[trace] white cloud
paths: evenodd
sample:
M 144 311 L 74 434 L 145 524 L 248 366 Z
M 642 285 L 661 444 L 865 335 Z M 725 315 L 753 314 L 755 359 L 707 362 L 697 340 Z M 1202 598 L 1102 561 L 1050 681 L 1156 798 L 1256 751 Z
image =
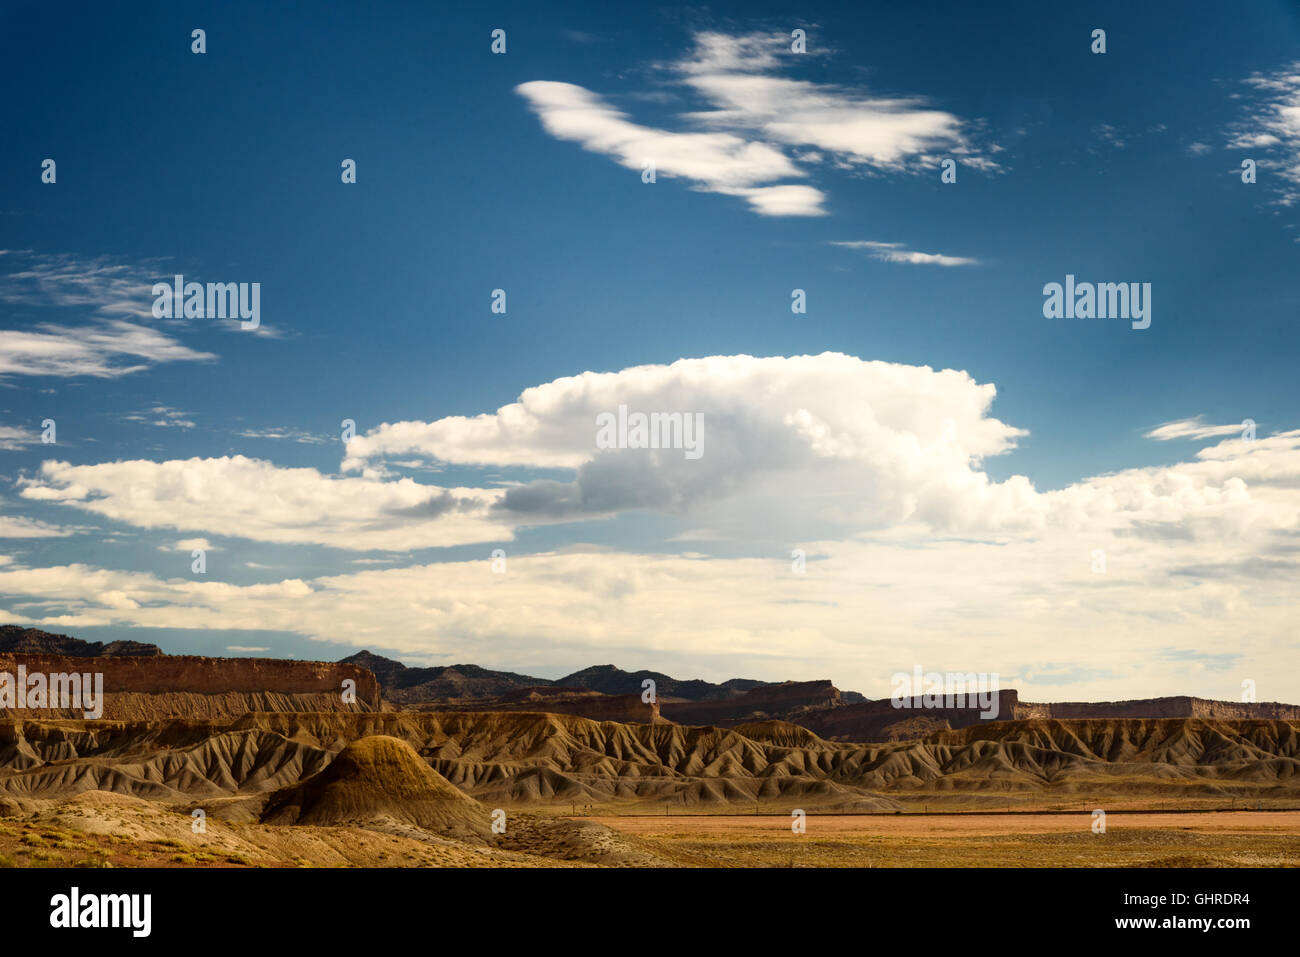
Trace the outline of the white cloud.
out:
M 574 84 L 535 80 L 516 87 L 539 116 L 546 130 L 557 138 L 581 143 L 588 150 L 610 156 L 627 168 L 640 171 L 652 163 L 656 175 L 687 178 L 704 190 L 744 197 L 756 211 L 766 215 L 820 215 L 823 195 L 812 187 L 792 185 L 768 186 L 781 178 L 804 176 L 780 151 L 764 144 L 724 133 L 674 132 L 633 123 L 595 94 Z
M 126 421 L 147 424 L 163 428 L 181 428 L 190 429 L 196 427 L 196 423 L 189 417 L 190 413 L 183 412 L 163 405 L 157 405 L 145 411 L 126 414 L 121 417 Z
M 1180 439 L 1200 439 L 1240 434 L 1245 430 L 1241 424 L 1218 425 L 1205 425 L 1202 416 L 1163 423 L 1145 434 L 1144 437 L 1164 441 Z
M 173 338 L 156 330 L 121 320 L 113 320 L 77 328 L 42 323 L 35 331 L 0 330 L 0 375 L 17 375 L 113 378 L 140 371 L 155 363 L 212 360 L 216 355 L 191 349 Z
M 59 461 L 44 461 L 37 476 L 23 481 L 21 495 L 29 500 L 63 504 L 143 528 L 171 528 L 278 543 L 314 543 L 338 548 L 400 550 L 451 545 L 510 538 L 510 527 L 489 517 L 489 508 L 502 494 L 500 490 L 446 489 L 418 484 L 408 479 L 384 482 L 363 478 L 331 478 L 311 468 L 281 468 L 262 460 L 238 456 L 153 462 L 139 459 L 81 466 Z
M 935 253 L 923 253 L 905 248 L 902 244 L 872 241 L 832 241 L 830 245 L 853 249 L 868 250 L 871 257 L 883 261 L 893 263 L 951 266 L 975 265 L 979 263 L 973 258 L 959 257 Z
M 276 542 L 313 543 L 358 550 L 401 550 L 510 539 L 519 527 L 602 517 L 630 511 L 692 512 L 716 527 L 775 509 L 797 522 L 807 507 L 838 527 L 864 528 L 913 519 L 951 528 L 1023 520 L 1033 488 L 1021 476 L 996 484 L 978 467 L 982 457 L 1008 451 L 1022 432 L 986 415 L 996 390 L 956 371 L 897 365 L 830 353 L 789 358 L 715 357 L 562 378 L 524 391 L 517 402 L 483 415 L 383 425 L 348 442 L 343 467 L 360 477 L 339 478 L 244 457 L 88 464 L 45 461 L 37 475 L 22 481 L 22 495 L 29 500 L 64 504 L 144 528 L 172 528 Z M 596 448 L 597 417 L 624 405 L 634 411 L 678 413 L 703 420 L 699 459 L 680 449 Z M 510 480 L 503 488 L 445 488 L 389 477 L 394 461 L 410 466 L 424 460 L 435 464 L 565 470 L 572 479 Z
M 78 529 L 73 529 L 56 526 L 43 522 L 20 516 L 6 515 L 0 515 L 0 538 L 35 539 L 67 537 L 77 533 Z
M 1286 467 L 1287 439 L 1259 441 L 1231 459 L 1233 471 L 1191 462 L 1159 474 L 1123 472 L 1041 494 L 1021 475 L 996 483 L 981 468 L 983 458 L 1009 451 L 1023 432 L 987 415 L 996 391 L 960 372 L 875 362 L 830 353 L 788 358 L 716 357 L 563 378 L 525 391 L 517 402 L 485 415 L 383 425 L 349 442 L 344 468 L 363 471 L 360 478 L 339 478 L 244 457 L 72 465 L 51 460 L 22 485 L 24 498 L 70 505 L 137 526 L 188 529 L 265 541 L 314 543 L 358 550 L 397 550 L 509 539 L 520 526 L 598 518 L 636 510 L 691 514 L 696 532 L 733 533 L 735 526 L 773 527 L 814 520 L 847 534 L 913 522 L 945 532 L 1003 534 L 1055 524 L 1165 522 L 1195 515 L 1216 521 L 1242 502 L 1260 506 L 1240 483 L 1256 453 L 1266 455 L 1270 471 Z M 681 449 L 597 449 L 597 416 L 620 408 L 703 416 L 701 456 L 692 460 Z M 385 478 L 389 459 L 414 455 L 450 465 L 560 469 L 573 476 L 512 483 L 499 489 L 445 488 Z M 1152 437 L 1223 433 L 1190 420 L 1153 429 Z
M 970 124 L 951 113 L 931 107 L 922 98 L 868 96 L 860 91 L 771 75 L 790 62 L 788 38 L 758 34 L 734 35 L 706 32 L 697 34 L 691 55 L 664 68 L 669 83 L 685 88 L 711 104 L 713 109 L 689 112 L 680 118 L 689 128 L 682 132 L 636 123 L 592 91 L 569 83 L 533 80 L 517 87 L 552 136 L 574 142 L 638 171 L 653 162 L 657 174 L 688 179 L 697 189 L 744 198 L 762 216 L 823 215 L 826 195 L 816 186 L 778 181 L 809 176 L 807 167 L 827 164 L 894 172 L 928 170 L 950 156 L 975 169 L 996 170 L 996 163 L 971 145 Z M 781 147 L 796 151 L 793 160 Z
M 998 543 L 894 533 L 847 541 L 795 541 L 810 557 L 804 574 L 792 573 L 788 548 L 754 559 L 587 551 L 512 556 L 507 575 L 492 574 L 487 560 L 440 563 L 242 586 L 72 565 L 43 568 L 0 566 L 0 593 L 10 602 L 6 618 L 40 625 L 91 623 L 170 629 L 267 629 L 334 642 L 343 636 L 356 647 L 377 644 L 409 656 L 466 656 L 490 667 L 578 667 L 596 660 L 722 679 L 741 666 L 747 675 L 770 679 L 833 677 L 838 685 L 886 697 L 889 675 L 919 662 L 936 670 L 994 671 L 1029 699 L 1133 698 L 1176 693 L 1235 698 L 1243 676 L 1270 676 L 1259 692 L 1271 699 L 1300 700 L 1300 652 L 1293 639 L 1295 554 L 1254 567 L 1270 537 L 1261 528 L 1211 541 L 1149 538 L 1091 528 L 1051 530 Z M 1229 662 L 1222 674 L 1178 657 L 1192 634 L 1197 655 Z M 1083 678 L 1026 680 L 1029 670 L 1046 675 L 1077 671 Z M 1092 573 L 1092 549 L 1106 550 L 1107 571 Z
M 0 450 L 13 451 L 18 450 L 28 445 L 40 442 L 40 434 L 20 427 L 8 426 L 0 426 Z
M 1277 203 L 1288 207 L 1300 201 L 1300 60 L 1276 70 L 1254 73 L 1244 82 L 1256 92 L 1256 96 L 1248 100 L 1248 114 L 1230 127 L 1227 134 L 1229 148 L 1255 151 L 1259 155 L 1245 158 L 1254 158 L 1261 169 L 1271 168 L 1283 182 Z
M 20 487 L 28 500 L 59 503 L 146 528 L 182 528 L 259 540 L 390 551 L 509 537 L 520 525 L 559 520 L 578 522 L 638 508 L 687 514 L 656 555 L 577 545 L 555 551 L 511 553 L 507 575 L 493 574 L 487 556 L 447 563 L 371 567 L 390 559 L 358 558 L 351 573 L 244 586 L 70 564 L 39 567 L 0 558 L 4 618 L 64 630 L 100 624 L 146 628 L 274 631 L 389 648 L 413 656 L 472 655 L 484 665 L 576 667 L 597 659 L 685 674 L 711 660 L 768 679 L 833 677 L 842 687 L 887 695 L 888 675 L 920 661 L 933 670 L 994 670 L 1029 698 L 1118 698 L 1180 693 L 1232 698 L 1244 677 L 1270 676 L 1266 698 L 1300 699 L 1300 651 L 1294 641 L 1294 582 L 1300 569 L 1300 429 L 1246 441 L 1197 417 L 1155 427 L 1151 438 L 1221 438 L 1183 463 L 1115 471 L 1042 492 L 1021 476 L 993 482 L 982 460 L 1012 450 L 1021 431 L 990 416 L 995 389 L 965 374 L 826 354 L 786 358 L 716 357 L 574 376 L 535 386 L 495 413 L 382 426 L 348 444 L 349 465 L 364 476 L 341 478 L 246 458 L 74 465 L 49 461 Z M 704 456 L 692 462 L 675 450 L 595 449 L 595 415 L 622 405 L 644 410 L 704 413 Z M 414 454 L 456 465 L 568 470 L 568 479 L 518 482 L 499 489 L 445 489 L 381 477 L 393 456 Z M 803 575 L 790 569 L 793 547 L 809 556 Z M 1098 549 L 1107 556 L 1104 574 L 1091 570 Z
M 217 549 L 206 538 L 193 538 L 180 540 L 176 542 L 171 546 L 159 546 L 160 551 L 169 551 L 191 552 L 195 550 L 209 551 Z
M 240 430 L 236 434 L 244 438 L 250 438 L 292 441 L 301 444 L 323 444 L 334 440 L 330 437 L 320 436 L 301 430 L 283 427 L 277 428 L 251 429 Z
M 13 267 L 0 276 L 0 301 L 26 305 L 89 308 L 109 316 L 125 316 L 146 319 L 151 318 L 153 298 L 150 291 L 159 262 L 151 261 L 143 266 L 116 262 L 107 257 L 83 258 L 66 254 L 36 254 L 28 250 L 0 250 L 0 264 Z
M 190 349 L 171 336 L 132 320 L 152 320 L 151 286 L 160 262 L 152 260 L 142 265 L 115 262 L 105 257 L 86 259 L 69 255 L 40 255 L 27 250 L 0 250 L 0 267 L 8 268 L 0 277 L 0 302 L 36 307 L 89 310 L 96 314 L 92 323 L 78 327 L 45 322 L 29 330 L 0 329 L 0 375 L 114 378 L 139 372 L 156 363 L 215 360 L 213 354 Z
M 343 478 L 239 456 L 159 462 L 133 461 L 80 465 L 51 460 L 19 484 L 23 498 L 73 507 L 143 528 L 168 528 L 271 542 L 314 544 L 358 551 L 396 551 L 511 539 L 524 526 L 589 521 L 642 510 L 667 516 L 696 539 L 769 544 L 792 537 L 849 537 L 893 530 L 1008 539 L 1063 530 L 1154 537 L 1181 535 L 1208 540 L 1253 529 L 1284 533 L 1297 524 L 1293 486 L 1300 487 L 1300 433 L 1284 432 L 1250 442 L 1233 439 L 1199 451 L 1195 461 L 1157 468 L 1124 470 L 1041 493 L 1022 475 L 995 482 L 983 468 L 985 458 L 1009 452 L 1024 432 L 989 415 L 996 389 L 958 371 L 884 363 L 828 352 L 818 356 L 775 357 L 721 356 L 567 377 L 525 390 L 516 402 L 484 415 L 382 425 L 348 443 L 343 467 L 361 475 Z M 698 459 L 679 449 L 597 448 L 597 416 L 627 410 L 700 416 L 703 423 Z M 388 476 L 393 459 L 450 466 L 557 470 L 558 478 L 509 473 L 498 488 L 445 488 Z M 1222 436 L 1228 430 L 1192 419 L 1160 426 L 1148 433 L 1154 438 Z
M 936 167 L 944 156 L 960 156 L 966 165 L 993 170 L 997 165 L 973 149 L 964 130 L 967 124 L 952 113 L 930 107 L 922 97 L 871 97 L 855 90 L 769 75 L 796 55 L 789 54 L 788 38 L 753 34 L 739 37 L 712 32 L 697 34 L 693 55 L 676 65 L 685 83 L 709 100 L 717 109 L 689 114 L 705 126 L 746 131 L 787 145 L 825 150 L 844 163 L 894 171 Z
M 1121 149 L 1125 148 L 1126 142 L 1121 133 L 1117 128 L 1112 125 L 1105 123 L 1101 123 L 1094 127 L 1092 131 L 1094 136 L 1104 141 L 1114 148 Z
M 572 482 L 541 479 L 507 489 L 494 513 L 522 524 L 597 516 L 641 508 L 666 512 L 761 508 L 771 500 L 795 511 L 814 501 L 839 522 L 869 524 L 913 518 L 960 525 L 976 517 L 1017 512 L 1029 486 L 1022 477 L 994 484 L 974 466 L 981 457 L 1007 451 L 1022 432 L 986 416 L 996 391 L 960 372 L 866 361 L 830 352 L 817 356 L 776 357 L 720 356 L 568 377 L 526 390 L 517 401 L 489 414 L 383 425 L 348 442 L 344 469 L 381 468 L 387 458 L 414 454 L 452 464 L 574 469 Z M 603 413 L 616 414 L 620 404 L 633 411 L 703 415 L 702 455 L 690 460 L 681 450 L 597 449 L 595 420 Z

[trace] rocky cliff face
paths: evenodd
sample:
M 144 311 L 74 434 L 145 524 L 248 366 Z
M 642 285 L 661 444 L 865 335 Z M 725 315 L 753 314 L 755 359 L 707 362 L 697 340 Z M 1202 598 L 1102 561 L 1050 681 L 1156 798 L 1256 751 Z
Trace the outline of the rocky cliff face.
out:
M 802 724 L 804 713 L 823 709 L 830 711 L 841 709 L 841 692 L 828 680 L 762 685 L 726 700 L 680 701 L 664 700 L 660 708 L 664 717 L 679 724 L 732 726 L 743 723 L 777 718 Z
M 103 657 L 92 658 L 39 654 L 0 654 L 0 673 L 17 677 L 19 665 L 25 666 L 27 674 L 103 674 L 104 719 L 147 720 L 174 717 L 213 718 L 234 717 L 250 711 L 373 711 L 382 707 L 378 682 L 371 672 L 352 664 L 248 658 L 211 658 L 199 656 Z M 11 717 L 83 717 L 83 709 L 0 708 L 0 715 Z M 355 681 L 356 702 L 343 702 L 343 681 Z
M 1300 706 L 1277 703 L 1240 703 L 1181 696 L 1109 702 L 1067 702 L 1041 703 L 1020 701 L 1016 689 L 999 690 L 999 705 L 995 718 L 985 719 L 974 705 L 962 708 L 926 708 L 914 701 L 915 708 L 895 708 L 890 698 L 821 711 L 814 711 L 789 719 L 830 740 L 865 742 L 915 740 L 937 731 L 973 728 L 995 721 L 1069 719 L 1182 719 L 1231 720 L 1254 719 L 1293 721 L 1300 720 Z
M 1168 697 L 1107 702 L 1063 702 L 1043 703 L 1021 702 L 1016 707 L 1015 718 L 1182 718 L 1300 720 L 1300 706 L 1274 702 L 1249 703 L 1213 700 L 1187 696 Z
M 983 718 L 981 709 L 972 704 L 966 707 L 940 708 L 922 707 L 922 699 L 907 700 L 908 707 L 895 707 L 892 699 L 874 700 L 830 710 L 811 712 L 794 720 L 825 739 L 867 742 L 909 740 L 923 737 L 936 731 L 962 728 L 997 720 L 1010 720 L 1020 716 L 1018 694 L 1013 688 L 998 691 L 997 711 L 988 718 Z

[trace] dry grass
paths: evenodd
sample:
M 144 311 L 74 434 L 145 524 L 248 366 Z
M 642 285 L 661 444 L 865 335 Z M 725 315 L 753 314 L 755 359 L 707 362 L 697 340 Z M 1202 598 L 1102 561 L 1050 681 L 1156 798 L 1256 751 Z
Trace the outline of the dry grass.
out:
M 1104 835 L 1091 832 L 1091 815 L 880 815 L 808 816 L 805 834 L 793 834 L 787 817 L 746 816 L 614 817 L 600 819 L 608 826 L 639 838 L 662 855 L 688 865 L 770 867 L 925 867 L 1294 866 L 1300 863 L 1300 812 L 1235 814 L 1110 814 Z

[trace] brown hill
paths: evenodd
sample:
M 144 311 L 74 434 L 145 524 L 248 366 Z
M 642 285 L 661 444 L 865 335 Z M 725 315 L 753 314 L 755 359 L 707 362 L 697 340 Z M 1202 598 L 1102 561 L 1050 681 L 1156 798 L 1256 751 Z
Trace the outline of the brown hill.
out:
M 352 664 L 371 671 L 378 679 L 386 699 L 398 704 L 415 704 L 427 702 L 456 700 L 467 701 L 496 698 L 526 688 L 539 688 L 555 684 L 548 680 L 510 672 L 499 672 L 468 664 L 418 668 L 364 650 L 341 660 L 345 664 Z
M 733 698 L 750 690 L 768 684 L 757 680 L 736 678 L 717 684 L 700 679 L 676 679 L 663 673 L 646 670 L 628 672 L 610 664 L 589 667 L 565 676 L 556 683 L 561 685 L 579 687 L 611 695 L 642 694 L 646 678 L 654 681 L 657 695 L 664 698 L 675 698 L 691 701 L 723 700 Z
M 132 656 L 143 657 L 160 656 L 164 653 L 154 644 L 133 641 L 89 642 L 69 636 L 15 625 L 0 626 L 0 654 L 32 654 L 59 655 L 73 657 Z
M 429 767 L 407 742 L 387 735 L 369 735 L 347 744 L 325 769 L 301 782 L 275 792 L 268 799 L 262 814 L 263 823 L 328 825 L 392 820 L 463 838 L 470 835 L 482 837 L 490 833 L 490 812 Z
M 682 680 L 654 671 L 627 672 L 612 665 L 599 665 L 579 670 L 556 681 L 511 672 L 495 671 L 470 664 L 413 668 L 397 660 L 362 651 L 341 660 L 369 669 L 379 679 L 385 699 L 401 705 L 430 707 L 472 704 L 479 701 L 503 702 L 520 693 L 552 688 L 564 693 L 592 692 L 613 697 L 641 696 L 645 679 L 653 680 L 658 698 L 696 702 L 733 700 L 754 689 L 769 686 L 768 682 L 736 678 L 717 684 L 699 679 Z M 860 695 L 849 692 L 843 694 L 846 701 L 864 701 Z

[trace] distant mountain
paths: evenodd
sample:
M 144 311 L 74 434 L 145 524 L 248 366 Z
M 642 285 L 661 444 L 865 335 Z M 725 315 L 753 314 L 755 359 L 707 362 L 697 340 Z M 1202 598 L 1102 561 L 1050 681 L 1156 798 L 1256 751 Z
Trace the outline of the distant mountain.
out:
M 578 687 L 613 695 L 642 693 L 642 681 L 648 678 L 654 681 L 657 696 L 681 698 L 692 701 L 712 701 L 729 699 L 770 683 L 756 680 L 735 678 L 719 684 L 710 683 L 701 679 L 678 680 L 662 673 L 646 670 L 626 672 L 611 664 L 590 667 L 561 678 L 556 683 L 563 686 Z
M 739 698 L 756 689 L 777 686 L 773 683 L 750 679 L 736 678 L 717 684 L 700 679 L 679 680 L 663 673 L 646 670 L 627 672 L 611 664 L 593 666 L 553 680 L 510 672 L 494 671 L 470 664 L 429 667 L 410 667 L 397 660 L 363 651 L 341 660 L 371 670 L 379 680 L 386 698 L 396 704 L 412 704 L 451 700 L 480 700 L 510 697 L 528 689 L 544 688 L 592 691 L 611 696 L 640 695 L 643 690 L 642 681 L 648 678 L 654 680 L 657 697 L 695 702 L 721 702 Z M 856 703 L 866 700 L 855 692 L 842 692 L 842 703 Z
M 89 642 L 69 636 L 13 625 L 0 626 L 0 654 L 46 654 L 85 658 L 112 656 L 137 657 L 156 657 L 164 654 L 157 645 L 133 641 Z
M 450 699 L 483 699 L 499 697 L 521 689 L 552 686 L 558 683 L 549 680 L 515 673 L 494 671 L 470 664 L 429 667 L 409 667 L 399 661 L 363 651 L 341 660 L 370 670 L 379 680 L 386 698 L 398 704 Z

